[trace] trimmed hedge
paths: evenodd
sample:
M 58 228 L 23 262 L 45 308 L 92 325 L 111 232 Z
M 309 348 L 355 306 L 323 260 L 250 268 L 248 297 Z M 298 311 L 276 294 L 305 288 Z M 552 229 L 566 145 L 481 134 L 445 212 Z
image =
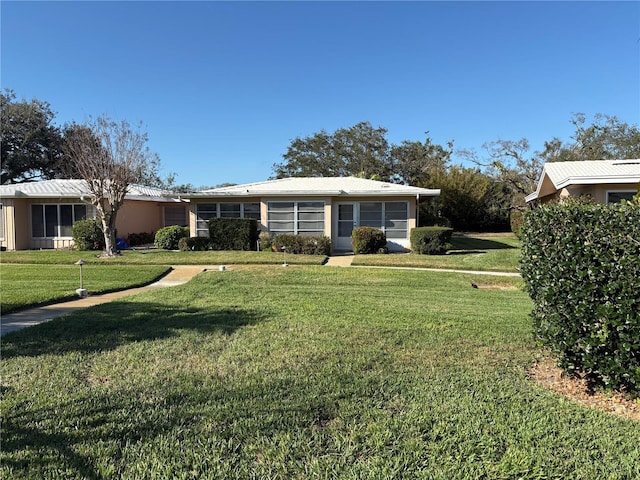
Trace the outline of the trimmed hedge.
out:
M 72 235 L 74 243 L 74 248 L 78 250 L 103 250 L 105 247 L 104 235 L 102 230 L 100 221 L 97 219 L 88 219 L 75 222 L 72 227 Z
M 352 246 L 354 254 L 375 254 L 385 249 L 387 242 L 384 232 L 381 230 L 370 227 L 359 227 L 352 230 Z
M 130 233 L 127 238 L 127 240 L 130 246 L 134 246 L 145 245 L 154 243 L 155 237 L 153 233 L 142 232 L 138 233 Z
M 284 234 L 279 234 L 274 236 L 271 243 L 272 247 L 275 251 L 281 251 L 284 246 L 287 253 L 298 254 L 319 255 L 328 256 L 331 252 L 331 241 L 329 237 L 325 236 L 311 236 Z
M 211 243 L 209 237 L 184 237 L 179 239 L 178 244 L 178 249 L 181 251 L 206 251 L 211 249 Z
M 436 255 L 445 254 L 451 247 L 452 228 L 432 226 L 433 227 L 420 227 L 411 229 L 410 236 L 411 249 L 414 253 L 430 255 Z
M 209 227 L 210 245 L 213 250 L 226 250 L 247 251 L 256 250 L 258 237 L 258 225 L 256 219 L 230 218 L 211 218 L 209 221 Z
M 561 367 L 569 374 L 583 373 L 591 383 L 636 392 L 640 390 L 640 206 L 631 204 L 586 204 L 582 202 L 569 202 L 562 204 L 541 206 L 525 214 L 522 235 L 521 272 L 534 305 L 532 316 L 536 334 L 541 343 L 558 355 Z
M 169 250 L 174 250 L 178 249 L 178 243 L 180 239 L 189 236 L 189 227 L 174 226 L 162 227 L 157 231 L 155 236 L 154 245 L 158 248 Z

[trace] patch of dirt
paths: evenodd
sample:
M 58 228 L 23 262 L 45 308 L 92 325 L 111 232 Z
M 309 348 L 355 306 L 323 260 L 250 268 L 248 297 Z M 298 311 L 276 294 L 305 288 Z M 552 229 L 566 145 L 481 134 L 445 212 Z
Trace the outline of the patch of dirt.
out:
M 561 368 L 557 366 L 553 358 L 545 358 L 532 366 L 529 373 L 530 377 L 538 383 L 572 400 L 583 404 L 589 407 L 594 408 L 633 420 L 640 421 L 640 399 L 632 400 L 626 397 L 622 392 L 606 392 L 592 391 L 584 378 L 571 378 L 564 374 Z
M 480 289 L 497 290 L 516 290 L 519 289 L 515 286 L 507 283 L 495 284 L 484 284 L 473 282 L 471 284 L 472 288 Z

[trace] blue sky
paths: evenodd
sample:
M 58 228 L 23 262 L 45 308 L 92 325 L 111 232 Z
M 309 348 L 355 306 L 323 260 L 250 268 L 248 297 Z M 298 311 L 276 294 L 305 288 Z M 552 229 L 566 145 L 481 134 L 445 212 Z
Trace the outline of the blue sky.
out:
M 104 114 L 114 118 L 143 123 L 151 149 L 159 154 L 165 173 L 176 172 L 178 183 L 191 183 L 197 186 L 262 181 L 271 176 L 273 163 L 280 162 L 292 139 L 368 121 L 375 127 L 385 127 L 390 143 L 424 139 L 426 130 L 435 144 L 454 140 L 456 149 L 481 149 L 485 141 L 529 139 L 533 150 L 542 149 L 544 141 L 556 137 L 568 141 L 575 128 L 569 123 L 574 112 L 610 114 L 630 124 L 640 124 L 640 2 L 89 2 L 1 2 L 2 39 L 1 87 L 13 89 L 19 98 L 47 100 L 56 114 L 56 124 Z

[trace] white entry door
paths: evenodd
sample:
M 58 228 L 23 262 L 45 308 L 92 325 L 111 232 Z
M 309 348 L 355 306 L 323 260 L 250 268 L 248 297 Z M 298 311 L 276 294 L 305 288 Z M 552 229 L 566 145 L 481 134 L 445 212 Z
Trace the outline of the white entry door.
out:
M 340 203 L 337 205 L 336 228 L 336 241 L 334 247 L 335 250 L 348 251 L 352 250 L 351 235 L 353 230 L 357 225 L 357 211 L 354 203 Z

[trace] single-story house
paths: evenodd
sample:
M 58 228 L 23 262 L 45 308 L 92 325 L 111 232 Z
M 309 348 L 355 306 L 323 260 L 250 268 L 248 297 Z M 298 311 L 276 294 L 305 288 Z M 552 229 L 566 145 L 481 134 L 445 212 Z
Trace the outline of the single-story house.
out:
M 36 182 L 4 185 L 0 185 L 0 245 L 3 249 L 16 250 L 51 248 L 70 248 L 73 244 L 71 230 L 73 223 L 79 220 L 96 216 L 95 208 L 87 201 L 91 194 L 84 180 L 47 180 Z M 132 233 L 153 233 L 165 225 L 188 225 L 188 203 L 163 190 L 144 186 L 132 185 L 117 216 L 116 225 L 118 237 L 125 238 Z
M 223 187 L 185 195 L 190 201 L 190 226 L 191 236 L 208 236 L 208 220 L 213 217 L 253 218 L 258 220 L 261 231 L 277 234 L 325 235 L 331 239 L 334 251 L 351 251 L 351 234 L 354 227 L 369 226 L 381 229 L 385 232 L 390 250 L 403 250 L 410 247 L 410 230 L 418 225 L 418 204 L 422 201 L 440 194 L 440 190 L 420 188 L 353 177 L 292 177 L 256 183 Z
M 622 199 L 631 199 L 638 191 L 640 180 L 640 158 L 631 160 L 609 160 L 554 162 L 545 164 L 536 190 L 525 198 L 527 203 L 537 201 L 544 203 L 557 198 L 561 199 L 571 196 L 589 196 L 599 203 L 609 203 L 618 202 Z

